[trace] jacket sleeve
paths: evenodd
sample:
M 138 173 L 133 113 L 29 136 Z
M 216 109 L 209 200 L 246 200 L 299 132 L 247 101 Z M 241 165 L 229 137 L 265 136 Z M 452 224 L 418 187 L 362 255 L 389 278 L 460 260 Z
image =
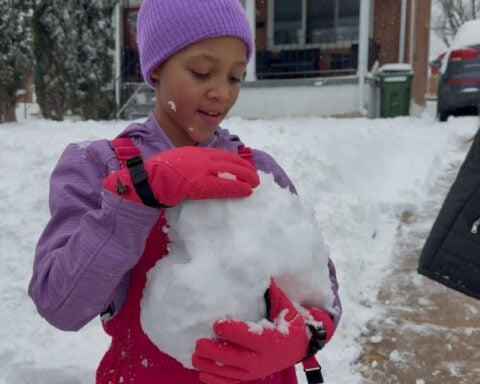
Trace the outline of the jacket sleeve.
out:
M 273 174 L 275 180 L 278 185 L 283 188 L 288 188 L 292 193 L 297 194 L 297 192 L 293 183 L 283 169 L 275 161 L 271 156 L 264 152 L 256 150 L 254 153 L 254 158 L 257 169 L 264 172 Z M 335 328 L 336 328 L 340 320 L 342 313 L 342 308 L 340 298 L 338 292 L 339 287 L 336 272 L 335 266 L 331 258 L 329 258 L 328 263 L 329 274 L 333 296 L 333 302 L 331 306 L 332 309 L 329 312 L 333 320 Z
M 35 254 L 32 277 L 29 286 L 29 293 L 36 305 L 39 312 L 49 323 L 62 330 L 77 330 L 104 311 L 112 299 L 116 289 L 141 256 L 147 238 L 152 227 L 158 218 L 160 211 L 118 197 L 111 193 L 103 191 L 102 182 L 107 170 L 102 168 L 89 152 L 88 147 L 72 144 L 66 148 L 51 176 L 49 201 L 51 217 L 38 242 Z

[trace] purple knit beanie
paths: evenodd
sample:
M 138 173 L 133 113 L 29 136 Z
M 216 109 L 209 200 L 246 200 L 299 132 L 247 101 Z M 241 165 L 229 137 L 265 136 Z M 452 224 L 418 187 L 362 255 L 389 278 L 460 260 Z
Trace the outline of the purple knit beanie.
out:
M 183 48 L 193 43 L 210 38 L 229 36 L 239 38 L 247 44 L 247 61 L 250 57 L 253 49 L 253 41 L 249 23 L 239 0 L 144 0 L 139 11 L 137 23 L 137 39 L 140 56 L 140 63 L 143 76 L 145 80 L 150 86 L 154 86 L 151 75 L 156 68 L 171 56 Z

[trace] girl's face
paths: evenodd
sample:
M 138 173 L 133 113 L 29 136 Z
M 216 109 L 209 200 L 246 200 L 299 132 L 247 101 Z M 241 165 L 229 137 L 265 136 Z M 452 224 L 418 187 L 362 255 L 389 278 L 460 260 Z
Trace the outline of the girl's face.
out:
M 223 119 L 225 118 L 237 99 L 239 92 L 242 78 L 246 68 L 246 45 L 242 40 L 232 37 L 222 37 L 200 41 L 188 46 L 172 56 L 151 75 L 155 83 L 156 104 L 155 114 L 161 126 L 175 146 L 195 145 L 210 138 Z

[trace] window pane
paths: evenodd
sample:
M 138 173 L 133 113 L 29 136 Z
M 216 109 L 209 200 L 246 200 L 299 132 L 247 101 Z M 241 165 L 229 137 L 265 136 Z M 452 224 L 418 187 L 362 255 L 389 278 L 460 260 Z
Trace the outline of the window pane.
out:
M 335 41 L 335 0 L 307 0 L 307 42 L 311 42 L 314 43 Z
M 339 0 L 339 25 L 358 25 L 359 21 L 359 17 L 360 7 L 359 0 Z
M 302 2 L 298 0 L 293 1 L 291 0 L 275 0 L 274 7 L 274 44 L 281 44 L 298 43 L 299 39 L 299 34 L 302 28 L 301 22 L 302 18 Z
M 358 0 L 339 0 L 339 10 L 338 29 L 339 39 L 346 40 L 352 40 L 356 39 L 359 32 L 359 18 L 360 6 Z

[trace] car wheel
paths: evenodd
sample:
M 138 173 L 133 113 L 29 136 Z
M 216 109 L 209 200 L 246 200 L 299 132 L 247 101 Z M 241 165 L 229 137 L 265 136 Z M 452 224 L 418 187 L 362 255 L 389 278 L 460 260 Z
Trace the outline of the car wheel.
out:
M 443 109 L 439 106 L 437 108 L 437 117 L 440 122 L 446 122 L 449 116 L 449 112 L 447 110 Z

